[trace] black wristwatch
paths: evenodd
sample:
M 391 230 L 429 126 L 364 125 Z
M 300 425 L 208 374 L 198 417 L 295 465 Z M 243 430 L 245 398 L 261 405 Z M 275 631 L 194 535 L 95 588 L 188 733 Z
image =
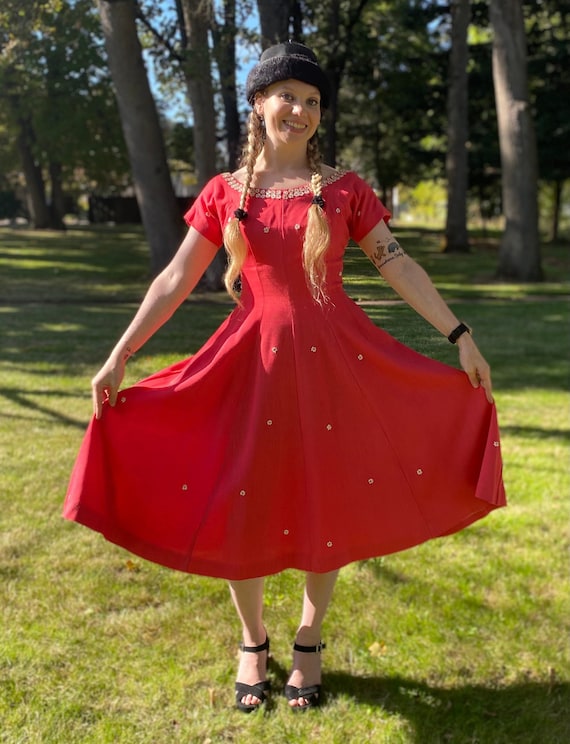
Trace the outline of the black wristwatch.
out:
M 471 334 L 471 329 L 467 325 L 462 322 L 451 332 L 447 338 L 450 343 L 455 344 L 459 338 L 462 334 L 467 333 Z

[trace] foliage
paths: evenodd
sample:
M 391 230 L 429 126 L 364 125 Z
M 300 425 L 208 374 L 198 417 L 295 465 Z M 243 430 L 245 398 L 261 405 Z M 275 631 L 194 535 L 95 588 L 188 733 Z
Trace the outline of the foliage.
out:
M 550 181 L 563 181 L 570 178 L 570 0 L 527 0 L 527 28 L 529 63 L 529 75 L 536 125 L 541 178 Z
M 116 105 L 112 92 L 103 52 L 99 26 L 91 0 L 48 0 L 32 3 L 23 10 L 18 3 L 5 5 L 0 16 L 0 84 L 6 104 L 0 116 L 11 135 L 6 144 L 13 149 L 19 122 L 28 121 L 34 134 L 34 153 L 37 161 L 46 166 L 57 161 L 64 166 L 68 186 L 83 190 L 96 185 L 102 190 L 125 182 L 128 170 Z
M 384 191 L 399 183 L 409 183 L 441 172 L 445 100 L 443 82 L 442 56 L 435 43 L 428 23 L 433 20 L 433 12 L 429 5 L 401 0 L 395 3 L 381 2 L 369 3 L 355 34 L 354 44 L 347 67 L 341 100 L 342 106 L 338 126 L 342 149 L 341 159 L 365 174 Z
M 570 13 L 570 3 L 566 0 L 562 2 L 545 0 L 524 0 L 527 36 L 529 89 L 537 136 L 540 178 L 545 180 L 564 181 L 570 178 Z M 470 127 L 469 166 L 471 193 L 478 201 L 481 215 L 487 219 L 501 213 L 500 177 L 501 169 L 491 63 L 491 41 L 486 3 L 476 3 L 470 37 L 471 63 L 469 82 Z

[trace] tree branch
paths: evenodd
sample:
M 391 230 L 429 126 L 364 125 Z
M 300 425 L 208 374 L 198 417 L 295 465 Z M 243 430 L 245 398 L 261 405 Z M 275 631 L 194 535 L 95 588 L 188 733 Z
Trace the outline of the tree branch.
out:
M 168 38 L 158 29 L 152 24 L 143 11 L 138 0 L 135 0 L 136 17 L 150 32 L 158 42 L 168 53 L 175 62 L 183 63 L 185 59 L 184 55 L 177 51 L 176 48 Z

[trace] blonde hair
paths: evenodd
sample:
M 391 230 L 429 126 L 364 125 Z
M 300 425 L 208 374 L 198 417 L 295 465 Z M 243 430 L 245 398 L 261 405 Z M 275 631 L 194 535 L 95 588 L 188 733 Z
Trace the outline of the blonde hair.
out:
M 316 133 L 307 144 L 307 156 L 309 167 L 312 172 L 311 185 L 313 200 L 308 211 L 308 217 L 303 246 L 303 264 L 308 286 L 315 301 L 323 305 L 328 299 L 326 288 L 326 268 L 325 255 L 330 242 L 330 229 L 324 210 L 324 203 L 322 192 L 321 158 Z M 229 294 L 239 303 L 239 297 L 235 288 L 236 283 L 247 255 L 247 247 L 239 224 L 247 215 L 245 209 L 253 175 L 254 165 L 263 148 L 264 131 L 260 117 L 253 109 L 249 116 L 247 142 L 240 165 L 246 168 L 246 175 L 238 208 L 224 230 L 224 243 L 228 258 L 228 266 L 224 278 L 224 283 Z

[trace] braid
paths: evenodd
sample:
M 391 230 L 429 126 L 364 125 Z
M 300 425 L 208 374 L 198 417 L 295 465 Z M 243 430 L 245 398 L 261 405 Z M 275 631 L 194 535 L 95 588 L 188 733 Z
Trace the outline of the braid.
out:
M 328 248 L 330 240 L 330 229 L 324 210 L 324 201 L 322 197 L 322 185 L 321 158 L 316 135 L 307 144 L 307 155 L 309 166 L 312 172 L 311 181 L 311 188 L 313 192 L 313 200 L 308 212 L 308 219 L 303 248 L 303 263 L 307 277 L 308 285 L 315 300 L 320 304 L 328 300 L 325 287 L 326 271 L 325 254 Z
M 253 110 L 249 116 L 247 144 L 242 155 L 241 165 L 246 167 L 246 176 L 240 199 L 239 208 L 235 211 L 234 216 L 228 223 L 224 231 L 224 244 L 229 258 L 228 267 L 224 277 L 224 281 L 227 291 L 235 300 L 239 302 L 234 286 L 247 255 L 247 247 L 240 226 L 240 221 L 248 217 L 245 208 L 251 183 L 255 163 L 263 145 L 263 129 L 258 115 Z

